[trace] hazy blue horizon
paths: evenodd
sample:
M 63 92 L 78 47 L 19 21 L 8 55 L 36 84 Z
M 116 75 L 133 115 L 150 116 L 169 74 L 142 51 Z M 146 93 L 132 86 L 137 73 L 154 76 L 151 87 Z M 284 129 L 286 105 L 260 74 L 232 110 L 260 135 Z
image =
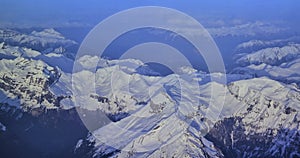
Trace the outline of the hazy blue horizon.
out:
M 300 16 L 298 9 L 300 5 L 299 1 L 294 0 L 280 1 L 282 0 L 268 1 L 251 0 L 222 2 L 223 1 L 198 1 L 194 0 L 189 2 L 175 1 L 168 0 L 162 1 L 155 1 L 151 0 L 143 1 L 130 0 L 125 2 L 120 0 L 116 1 L 103 0 L 101 1 L 93 0 L 83 1 L 63 1 L 55 0 L 51 1 L 29 0 L 25 1 L 9 0 L 1 0 L 0 21 L 1 27 L 44 27 L 48 26 L 55 27 L 92 27 L 104 19 L 113 14 L 126 9 L 143 6 L 160 6 L 173 8 L 186 13 L 198 20 L 204 25 L 209 26 L 218 26 L 230 25 L 238 22 L 261 21 L 265 21 L 279 24 L 283 23 L 292 27 L 298 26 L 298 20 Z

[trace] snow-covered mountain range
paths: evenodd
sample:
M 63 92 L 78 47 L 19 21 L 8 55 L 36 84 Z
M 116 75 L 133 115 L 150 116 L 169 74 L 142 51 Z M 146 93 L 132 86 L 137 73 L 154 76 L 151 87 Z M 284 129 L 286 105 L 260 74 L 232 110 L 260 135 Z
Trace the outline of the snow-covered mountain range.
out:
M 300 90 L 299 86 L 300 54 L 300 46 L 290 39 L 282 41 L 251 41 L 237 45 L 236 61 L 238 66 L 229 74 L 216 73 L 206 73 L 187 67 L 181 67 L 181 73 L 162 76 L 137 59 L 109 60 L 87 55 L 77 59 L 76 64 L 77 70 L 73 71 L 73 61 L 64 50 L 77 44 L 73 41 L 67 39 L 53 29 L 46 29 L 40 32 L 34 31 L 29 34 L 25 34 L 3 28 L 0 32 L 0 90 L 0 114 L 16 109 L 37 117 L 37 108 L 39 113 L 44 113 L 52 109 L 65 111 L 75 109 L 89 132 L 87 137 L 77 140 L 72 154 L 90 157 L 294 157 L 300 157 L 300 126 Z M 0 134 L 11 131 L 5 120 L 0 120 Z M 97 63 L 96 69 L 92 68 L 93 63 Z M 23 114 L 16 116 L 21 120 Z
M 295 43 L 299 43 L 300 42 L 300 38 L 299 36 L 295 36 L 293 37 L 292 37 L 285 39 L 266 40 L 256 40 L 254 39 L 249 41 L 243 42 L 237 45 L 235 49 L 235 53 L 237 54 L 242 53 L 249 53 L 263 49 L 267 48 L 276 47 L 281 47 L 285 46 L 289 44 Z
M 297 41 L 298 38 L 293 37 L 295 38 L 291 38 L 283 40 L 277 40 L 266 42 L 268 41 L 260 41 L 256 40 L 243 43 L 237 46 L 237 52 L 235 56 L 235 60 L 238 66 L 232 70 L 232 73 L 237 74 L 235 73 L 242 74 L 247 74 L 252 75 L 258 77 L 266 76 L 273 79 L 286 83 L 295 83 L 299 85 L 299 78 L 300 76 L 299 71 L 300 67 L 299 63 L 300 55 L 300 48 L 298 43 L 294 43 L 289 40 L 293 40 Z M 251 50 L 255 50 L 256 51 L 246 53 L 242 51 L 246 49 Z M 276 44 L 280 45 L 279 43 L 283 44 L 279 46 L 273 47 L 275 46 L 269 47 L 268 46 Z M 240 49 L 244 47 L 245 49 Z
M 33 49 L 39 51 L 44 54 L 54 52 L 64 54 L 66 54 L 71 58 L 75 57 L 72 51 L 76 51 L 77 47 L 78 47 L 78 43 L 72 40 L 66 38 L 61 34 L 55 30 L 51 28 L 49 29 L 45 29 L 39 32 L 40 31 L 34 31 L 29 34 L 19 32 L 14 30 L 8 29 L 0 29 L 0 43 L 3 42 L 9 45 L 14 46 L 25 47 Z
M 300 54 L 300 45 L 298 44 L 288 44 L 288 45 L 280 47 L 275 47 L 267 48 L 252 52 L 248 54 L 238 54 L 235 56 L 240 56 L 236 61 L 238 64 L 243 66 L 251 64 L 261 64 L 263 63 L 271 65 L 279 65 L 284 62 L 289 61 L 295 58 L 298 58 Z
M 293 143 L 285 146 L 269 141 L 264 142 L 267 148 L 262 145 L 254 149 L 253 145 L 249 143 L 241 148 L 237 145 L 246 139 L 253 139 L 251 135 L 262 135 L 261 139 L 268 135 L 271 130 L 276 133 L 270 135 L 276 137 L 279 132 L 283 129 L 290 131 L 294 131 L 291 135 L 299 136 L 299 114 L 298 116 L 300 96 L 298 87 L 294 85 L 286 85 L 267 78 L 260 78 L 236 81 L 226 85 L 214 82 L 209 82 L 199 87 L 201 93 L 197 94 L 196 86 L 182 78 L 171 75 L 162 79 L 156 78 L 151 80 L 161 80 L 161 89 L 157 89 L 156 95 L 140 100 L 143 97 L 131 99 L 125 96 L 121 99 L 122 111 L 130 114 L 119 121 L 110 123 L 103 127 L 93 132 L 91 136 L 86 141 L 93 142 L 95 147 L 92 155 L 98 157 L 106 156 L 125 157 L 180 157 L 184 156 L 191 157 L 218 157 L 229 156 L 228 153 L 245 157 L 268 156 L 266 155 L 281 156 L 288 154 L 299 154 L 298 152 L 288 153 L 286 150 L 276 151 L 282 148 L 291 148 L 296 151 L 298 145 L 292 145 L 298 141 L 287 139 Z M 232 141 L 231 147 L 229 153 L 227 148 L 228 143 L 225 141 L 218 144 L 214 144 L 215 139 L 219 139 L 220 133 L 216 130 L 208 131 L 208 138 L 201 135 L 208 129 L 216 129 L 221 125 L 223 120 L 230 119 L 239 120 L 232 125 L 239 127 L 241 131 L 233 131 L 230 136 L 222 139 Z M 138 74 L 133 76 L 135 85 L 131 84 L 129 78 L 129 90 L 143 92 L 136 88 L 141 87 L 145 92 L 145 82 L 137 82 Z M 219 119 L 214 120 L 208 115 L 210 111 L 217 113 L 220 108 L 222 109 Z M 104 104 L 100 100 L 92 105 L 99 105 L 100 108 L 107 106 L 116 109 L 110 105 L 111 101 Z M 123 76 L 132 76 L 123 72 L 119 72 L 116 74 L 122 74 L 122 80 L 126 80 Z M 116 91 L 115 96 L 124 95 L 124 92 Z M 102 94 L 109 99 L 114 98 L 109 95 Z M 243 137 L 239 139 L 239 132 L 243 132 Z M 225 98 L 225 104 L 221 108 L 223 98 Z M 214 126 L 209 124 L 213 122 L 219 122 Z M 216 90 L 211 94 L 211 88 Z M 142 100 L 144 105 L 138 105 Z M 241 152 L 247 148 L 247 153 Z M 181 84 L 174 84 L 177 80 Z M 269 152 L 257 152 L 257 150 L 264 151 Z M 82 140 L 78 147 L 82 146 Z M 185 94 L 180 93 L 184 90 Z M 164 89 L 168 86 L 168 90 Z M 111 93 L 115 91 L 108 91 Z

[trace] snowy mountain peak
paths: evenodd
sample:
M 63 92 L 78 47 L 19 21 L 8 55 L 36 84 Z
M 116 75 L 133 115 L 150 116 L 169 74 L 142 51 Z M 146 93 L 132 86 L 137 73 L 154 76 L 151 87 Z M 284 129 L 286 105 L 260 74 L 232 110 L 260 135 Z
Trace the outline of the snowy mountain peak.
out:
M 63 35 L 52 28 L 47 28 L 49 29 L 45 29 L 39 32 L 35 31 L 34 31 L 30 34 L 36 36 L 40 37 L 49 38 L 66 39 L 65 38 Z

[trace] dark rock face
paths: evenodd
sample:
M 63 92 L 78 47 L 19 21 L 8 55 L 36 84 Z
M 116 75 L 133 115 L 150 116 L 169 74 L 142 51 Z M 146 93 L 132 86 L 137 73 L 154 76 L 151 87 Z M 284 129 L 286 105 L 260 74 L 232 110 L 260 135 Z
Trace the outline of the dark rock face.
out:
M 296 129 L 269 129 L 264 133 L 257 133 L 245 134 L 245 125 L 241 122 L 242 118 L 236 117 L 230 117 L 232 118 L 227 118 L 217 123 L 214 127 L 205 137 L 210 141 L 214 142 L 215 146 L 219 148 L 223 153 L 225 157 L 300 157 L 300 132 Z

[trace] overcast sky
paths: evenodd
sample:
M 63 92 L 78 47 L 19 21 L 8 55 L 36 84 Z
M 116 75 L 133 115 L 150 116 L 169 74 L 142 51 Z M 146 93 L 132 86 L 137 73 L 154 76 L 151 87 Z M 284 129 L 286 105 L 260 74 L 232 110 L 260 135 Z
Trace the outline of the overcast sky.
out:
M 49 25 L 60 26 L 92 26 L 98 23 L 105 18 L 119 11 L 135 7 L 148 5 L 169 7 L 179 10 L 188 14 L 199 20 L 203 20 L 210 25 L 209 21 L 228 20 L 261 21 L 281 21 L 288 22 L 292 25 L 296 24 L 300 16 L 299 10 L 300 6 L 300 1 L 294 0 L 230 0 L 226 1 L 216 0 L 207 0 L 203 1 L 195 0 L 190 1 L 174 0 L 122 0 L 50 0 L 0 0 L 1 4 L 0 15 L 0 22 L 1 26 L 9 25 L 22 27 L 23 26 L 45 26 Z

